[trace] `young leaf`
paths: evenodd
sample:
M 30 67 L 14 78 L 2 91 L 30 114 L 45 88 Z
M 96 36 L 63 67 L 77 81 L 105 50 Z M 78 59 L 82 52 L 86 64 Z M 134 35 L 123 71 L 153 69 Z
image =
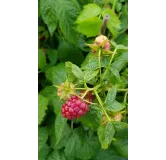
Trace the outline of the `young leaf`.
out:
M 47 69 L 45 73 L 47 79 L 51 81 L 51 83 L 55 85 L 59 85 L 64 82 L 65 82 L 66 78 L 66 74 L 65 67 L 64 63 L 59 63 L 59 64 L 53 67 Z
M 92 70 L 86 70 L 83 72 L 86 83 L 87 82 L 94 78 L 95 77 L 96 77 L 99 72 L 99 70 L 94 71 Z
M 65 126 L 67 121 L 67 119 L 63 117 L 62 116 L 61 111 L 56 118 L 55 123 L 55 131 L 56 141 L 56 145 L 59 143 L 62 136 L 62 134 L 64 131 Z
M 45 145 L 48 138 L 48 131 L 46 127 L 38 127 L 38 151 L 40 151 Z
M 42 17 L 44 21 L 47 25 L 51 36 L 53 36 L 53 34 L 57 26 L 57 21 L 58 23 L 57 19 L 55 7 L 56 3 L 56 0 L 40 0 L 40 12 Z
M 107 24 L 108 29 L 109 29 L 113 36 L 113 38 L 117 38 L 116 37 L 118 33 L 118 29 L 120 29 L 120 21 L 117 16 L 113 11 L 109 9 L 105 9 L 102 13 L 103 17 L 106 15 L 104 14 L 108 14 L 110 17 L 110 19 Z
M 70 82 L 77 83 L 78 82 L 78 78 L 73 74 L 72 69 L 72 63 L 70 62 L 66 62 L 65 65 L 66 70 L 67 74 L 66 72 L 67 76 L 67 80 Z
M 99 33 L 102 25 L 102 21 L 97 17 L 92 17 L 94 18 L 90 18 L 88 19 L 83 21 L 77 25 L 76 30 L 77 31 L 81 33 L 82 33 L 82 34 L 87 36 L 87 38 L 97 36 Z
M 109 90 L 107 94 L 107 96 L 105 100 L 105 103 L 107 106 L 112 104 L 114 101 L 116 97 L 117 92 L 117 88 L 118 87 L 114 86 L 110 89 Z
M 78 40 L 80 35 L 74 30 L 75 25 L 74 23 L 78 15 L 80 10 L 79 9 L 75 3 L 72 2 L 74 1 L 68 0 L 55 0 L 55 3 L 54 8 L 55 8 L 57 17 L 58 17 L 60 28 L 66 39 L 70 42 L 74 44 L 77 44 Z
M 46 65 L 46 57 L 44 53 L 40 48 L 38 51 L 38 67 L 39 69 L 43 69 Z
M 112 112 L 116 112 L 120 111 L 126 107 L 126 106 L 116 101 L 115 101 L 111 104 L 107 104 L 106 108 L 110 111 Z
M 51 146 L 50 148 L 46 143 L 41 149 L 38 154 L 38 160 L 47 160 L 47 158 L 52 149 L 51 150 Z
M 46 113 L 45 114 L 46 109 L 47 111 L 48 99 L 41 95 L 38 95 L 38 125 L 41 123 Z
M 101 144 L 102 149 L 108 149 L 108 147 L 112 141 L 113 135 L 114 137 L 115 131 L 113 126 L 109 121 L 106 125 L 102 125 L 99 127 L 97 132 L 99 140 Z
M 83 22 L 83 21 L 96 16 L 100 14 L 101 12 L 101 8 L 95 4 L 87 4 L 89 5 L 85 5 L 84 8 L 78 17 L 76 21 L 76 23 L 80 23 Z
M 77 77 L 79 80 L 84 81 L 84 75 L 82 71 L 79 67 L 74 64 L 73 64 L 70 62 L 68 62 L 68 65 L 71 65 L 71 70 L 75 77 Z
M 47 160 L 67 160 L 64 154 L 64 153 L 59 150 L 55 150 L 48 156 Z

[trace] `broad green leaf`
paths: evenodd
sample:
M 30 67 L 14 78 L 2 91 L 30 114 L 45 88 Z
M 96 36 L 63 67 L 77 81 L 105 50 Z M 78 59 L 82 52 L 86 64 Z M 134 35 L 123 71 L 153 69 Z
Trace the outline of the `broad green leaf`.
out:
M 119 122 L 113 121 L 112 123 L 115 129 L 116 133 L 115 134 L 115 138 L 127 138 L 128 136 L 128 124 L 124 122 Z
M 62 136 L 62 134 L 64 131 L 65 126 L 67 121 L 67 119 L 62 116 L 61 111 L 56 118 L 55 123 L 55 132 L 56 140 L 56 144 L 58 144 Z
M 120 49 L 123 50 L 128 50 L 128 47 L 120 44 L 119 46 L 118 44 L 116 48 L 120 50 Z
M 91 158 L 95 155 L 96 151 L 99 147 L 99 143 L 97 137 L 91 136 L 87 136 L 85 132 L 83 131 L 82 130 L 82 134 L 78 128 L 74 130 L 72 135 L 69 138 L 69 140 L 65 148 L 65 155 L 70 159 L 74 159 L 79 158 L 77 159 L 82 159 L 86 160 Z
M 118 33 L 118 31 L 120 27 L 120 21 L 116 14 L 111 10 L 110 9 L 106 9 L 102 11 L 103 18 L 107 13 L 110 17 L 110 18 L 107 24 L 108 29 L 109 29 L 113 36 L 113 38 L 116 38 Z
M 113 142 L 113 146 L 117 149 L 116 150 L 122 157 L 127 158 L 128 158 L 128 139 L 126 138 L 124 139 L 118 139 Z
M 78 133 L 77 135 L 74 131 L 73 134 L 70 136 L 67 144 L 64 151 L 65 151 L 65 153 L 66 157 L 75 158 L 76 157 L 76 153 L 78 149 L 79 147 L 80 149 L 81 143 L 81 142 L 79 138 Z
M 99 70 L 94 71 L 92 70 L 86 70 L 83 72 L 86 83 L 87 82 L 94 78 L 95 77 L 96 77 L 99 72 Z
M 38 95 L 38 125 L 41 123 L 46 113 L 45 113 L 47 109 L 48 101 L 48 99 L 41 95 Z
M 74 64 L 73 64 L 70 62 L 67 63 L 70 65 L 71 65 L 71 70 L 75 77 L 77 77 L 79 80 L 84 81 L 84 75 L 82 71 L 79 67 Z
M 116 97 L 117 92 L 117 88 L 118 87 L 114 86 L 110 89 L 109 90 L 107 94 L 107 96 L 105 100 L 105 103 L 107 106 L 113 103 Z
M 39 69 L 43 69 L 46 65 L 46 56 L 44 52 L 40 49 L 38 49 L 38 67 Z
M 62 104 L 63 103 L 57 95 L 57 89 L 53 86 L 47 86 L 39 93 L 42 95 L 46 97 L 47 97 L 47 98 L 49 101 L 49 105 L 52 105 L 54 108 L 55 113 L 58 114 L 61 108 Z
M 55 4 L 56 6 L 56 0 L 40 0 L 40 12 L 44 21 L 47 25 L 51 36 L 53 36 L 53 34 L 57 26 L 57 21 L 58 23 L 57 18 Z
M 66 62 L 65 65 L 66 70 L 67 78 L 69 82 L 77 83 L 78 82 L 78 78 L 73 74 L 72 69 L 72 63 L 70 62 Z
M 46 77 L 51 83 L 55 85 L 59 85 L 64 82 L 65 82 L 66 78 L 65 64 L 63 63 L 59 63 L 59 64 L 53 67 L 47 69 L 45 73 Z
M 89 5 L 85 5 L 82 11 L 78 17 L 76 21 L 76 23 L 80 23 L 83 22 L 83 21 L 96 16 L 100 14 L 101 13 L 101 9 L 98 5 L 94 4 L 87 4 Z
M 81 65 L 81 68 L 84 70 L 97 70 L 95 69 L 99 68 L 98 61 L 98 57 L 94 54 L 90 52 L 86 57 L 84 61 Z M 101 56 L 100 62 L 101 60 L 101 67 L 106 67 L 108 65 L 109 61 L 108 57 L 104 57 L 106 56 L 102 57 Z
M 56 50 L 54 49 L 47 49 L 46 52 L 48 56 L 49 62 L 50 60 L 50 65 L 55 65 L 58 59 L 58 54 Z
M 102 116 L 102 112 L 100 108 L 95 106 L 91 106 L 90 111 L 91 112 L 87 112 L 85 116 L 82 116 L 78 119 L 80 122 L 88 127 L 93 130 L 97 130 L 98 126 L 99 127 Z
M 101 149 L 98 151 L 97 152 L 96 156 L 91 160 L 128 160 L 123 158 L 116 152 L 116 150 L 111 147 L 110 146 L 107 150 L 103 150 Z
M 44 148 L 41 148 L 40 152 L 38 154 L 38 160 L 47 160 L 47 158 L 50 153 L 52 149 L 46 144 L 42 147 Z
M 55 150 L 48 156 L 47 160 L 67 160 L 63 152 L 59 150 Z
M 46 127 L 38 127 L 38 152 L 44 147 L 48 138 L 48 131 Z
M 54 9 L 55 7 L 57 17 L 58 17 L 60 28 L 63 34 L 68 41 L 74 44 L 77 44 L 79 38 L 79 34 L 74 30 L 75 25 L 74 23 L 80 11 L 78 7 L 73 1 L 69 0 L 56 0 L 55 2 Z
M 124 34 L 120 34 L 117 38 L 116 41 L 118 44 L 122 44 L 126 46 L 128 46 L 128 34 L 126 33 L 122 33 Z
M 116 112 L 120 111 L 126 107 L 125 105 L 118 102 L 119 101 L 115 101 L 111 104 L 107 104 L 106 108 L 110 111 L 112 112 Z
M 127 65 L 128 61 L 128 52 L 125 52 L 120 56 L 112 63 L 111 67 L 117 69 L 119 72 Z
M 83 62 L 84 58 L 83 54 L 82 54 L 81 50 L 74 45 L 66 41 L 61 41 L 57 51 L 58 51 L 59 59 L 62 63 L 63 62 L 69 61 L 77 65 L 79 65 Z
M 122 4 L 118 2 L 117 2 L 115 7 L 116 11 L 116 12 L 120 12 L 122 8 Z
M 97 17 L 93 17 L 88 19 L 83 21 L 77 25 L 76 30 L 77 31 L 83 34 L 84 36 L 85 34 L 88 38 L 91 37 L 97 36 L 100 32 L 101 27 L 102 25 L 102 21 Z
M 113 137 L 115 133 L 115 131 L 113 126 L 109 121 L 106 125 L 102 125 L 99 127 L 97 132 L 99 140 L 101 144 L 102 149 L 108 149 L 108 148 L 112 141 Z
M 124 32 L 128 29 L 128 4 L 127 3 L 123 6 L 120 18 L 121 23 L 120 26 L 120 30 Z

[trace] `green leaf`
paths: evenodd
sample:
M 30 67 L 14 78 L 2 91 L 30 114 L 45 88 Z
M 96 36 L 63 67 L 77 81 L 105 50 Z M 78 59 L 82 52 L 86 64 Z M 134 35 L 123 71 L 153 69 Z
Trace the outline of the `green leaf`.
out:
M 74 45 L 70 43 L 65 41 L 61 41 L 57 51 L 58 51 L 59 59 L 62 63 L 63 62 L 69 61 L 77 65 L 79 65 L 83 62 L 84 58 L 83 54 L 82 54 L 81 50 Z
M 106 150 L 103 150 L 101 149 L 97 152 L 96 156 L 91 160 L 127 160 L 123 158 L 116 152 L 116 150 L 111 147 L 110 147 Z
M 85 116 L 82 116 L 78 119 L 80 122 L 88 127 L 93 130 L 97 130 L 98 126 L 99 127 L 102 116 L 102 112 L 100 108 L 95 106 L 91 106 L 90 112 L 87 112 Z
M 87 82 L 94 78 L 95 77 L 96 77 L 99 72 L 99 70 L 94 71 L 92 70 L 86 70 L 83 72 L 86 83 Z
M 112 63 L 111 67 L 117 69 L 119 72 L 127 65 L 128 61 L 128 52 L 125 52 L 120 56 Z
M 102 125 L 99 127 L 97 132 L 99 140 L 101 144 L 102 149 L 108 149 L 108 146 L 111 144 L 113 136 L 114 136 L 115 132 L 113 125 L 109 122 L 105 125 Z
M 62 134 L 64 131 L 65 126 L 67 121 L 67 119 L 63 117 L 62 116 L 61 111 L 56 118 L 55 123 L 55 131 L 56 141 L 56 145 L 59 143 L 62 136 Z
M 48 138 L 48 131 L 46 127 L 38 127 L 38 151 L 40 151 L 45 145 Z
M 72 135 L 69 138 L 69 140 L 65 148 L 65 155 L 70 159 L 74 159 L 79 158 L 77 159 L 82 159 L 86 160 L 91 158 L 95 155 L 96 151 L 99 147 L 99 143 L 97 137 L 91 136 L 87 136 L 85 132 L 82 130 L 78 128 L 74 130 Z
M 116 48 L 120 50 L 120 49 L 123 50 L 128 50 L 128 47 L 120 44 L 119 46 L 118 44 Z
M 48 28 L 49 31 L 51 36 L 53 36 L 53 34 L 57 26 L 57 21 L 58 23 L 57 19 L 56 12 L 55 4 L 56 6 L 56 0 L 40 0 L 40 12 L 43 19 L 46 24 L 47 24 Z
M 42 147 L 44 148 L 41 148 L 40 152 L 38 154 L 38 160 L 47 160 L 47 158 L 50 152 L 51 152 L 51 148 L 46 144 Z
M 81 69 L 86 70 L 96 70 L 97 69 L 99 65 L 98 64 L 98 57 L 92 53 L 90 52 L 86 57 L 84 61 L 81 65 Z M 101 56 L 100 62 L 101 60 L 101 67 L 107 67 L 107 66 L 109 62 L 109 61 L 108 57 L 104 57 L 106 56 L 102 57 Z
M 56 50 L 54 49 L 47 49 L 46 52 L 48 56 L 49 62 L 50 60 L 50 65 L 55 65 L 58 59 L 58 54 Z
M 120 34 L 117 38 L 116 41 L 118 44 L 122 44 L 126 46 L 128 46 L 128 34 L 126 33 L 122 33 L 124 34 Z
M 116 97 L 117 91 L 117 87 L 116 86 L 112 86 L 111 90 L 110 88 L 107 94 L 107 96 L 105 100 L 105 104 L 108 105 L 112 104 L 114 101 Z
M 67 62 L 69 63 L 67 64 L 71 66 L 71 70 L 75 77 L 77 77 L 79 80 L 84 81 L 84 75 L 82 71 L 79 67 L 74 64 L 71 63 L 71 62 Z
M 116 101 L 115 101 L 111 104 L 107 104 L 106 108 L 110 111 L 112 112 L 116 112 L 120 111 L 126 107 L 125 105 L 120 103 Z
M 102 13 L 102 14 L 104 18 L 105 14 L 108 14 L 110 17 L 110 19 L 107 24 L 108 29 L 109 29 L 113 36 L 113 38 L 116 38 L 118 33 L 118 31 L 120 27 L 120 21 L 116 14 L 111 10 L 109 9 L 105 9 Z
M 44 50 L 38 49 L 38 67 L 39 69 L 43 69 L 46 65 L 46 57 L 44 52 L 42 51 Z
M 47 160 L 67 160 L 64 154 L 64 153 L 59 150 L 55 150 L 49 155 Z
M 117 149 L 116 150 L 122 157 L 127 158 L 128 158 L 128 139 L 124 138 L 126 139 L 118 139 L 113 142 L 113 146 Z
M 67 74 L 66 72 L 67 76 L 67 78 L 69 82 L 77 83 L 78 82 L 78 78 L 73 74 L 72 69 L 72 63 L 70 62 L 66 62 L 65 65 L 66 70 Z
M 59 113 L 63 102 L 61 101 L 60 100 L 60 99 L 57 95 L 57 89 L 53 86 L 47 86 L 39 93 L 42 95 L 46 97 L 47 97 L 47 98 L 49 101 L 49 105 L 52 105 L 54 108 L 55 113 L 58 114 Z
M 64 63 L 59 63 L 59 64 L 53 67 L 48 68 L 45 73 L 46 77 L 51 83 L 55 85 L 59 85 L 64 82 L 65 82 L 66 78 L 66 74 L 65 67 Z
M 76 156 L 77 149 L 80 148 L 81 144 L 81 142 L 79 138 L 78 133 L 77 135 L 74 131 L 71 136 L 70 136 L 67 144 L 64 151 L 66 156 L 66 157 L 70 158 L 68 157 L 73 158 L 77 157 Z
M 76 23 L 80 23 L 83 22 L 83 21 L 96 16 L 100 14 L 101 12 L 101 8 L 95 4 L 87 4 L 89 5 L 85 5 L 84 8 L 78 17 L 76 21 Z
M 46 113 L 45 114 L 46 109 L 47 111 L 48 99 L 41 95 L 38 95 L 38 125 L 41 123 Z
M 101 27 L 102 25 L 102 21 L 97 17 L 94 17 L 90 18 L 86 20 L 83 21 L 77 25 L 76 30 L 77 31 L 87 36 L 88 38 L 91 37 L 97 36 L 100 32 Z
M 74 23 L 80 11 L 77 5 L 73 1 L 69 0 L 56 0 L 54 7 L 55 8 L 57 17 L 58 17 L 60 28 L 63 34 L 68 41 L 74 44 L 76 44 L 78 43 L 79 35 L 74 29 L 75 25 Z

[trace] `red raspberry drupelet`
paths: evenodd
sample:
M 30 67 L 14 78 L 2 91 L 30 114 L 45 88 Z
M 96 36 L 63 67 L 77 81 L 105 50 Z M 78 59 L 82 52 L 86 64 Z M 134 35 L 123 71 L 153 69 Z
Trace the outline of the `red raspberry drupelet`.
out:
M 89 106 L 89 104 L 88 104 L 82 100 L 78 97 L 77 96 L 73 96 L 67 100 L 62 106 L 61 110 L 62 114 L 62 116 L 70 120 L 73 119 L 79 118 L 81 116 L 85 115 L 88 110 Z

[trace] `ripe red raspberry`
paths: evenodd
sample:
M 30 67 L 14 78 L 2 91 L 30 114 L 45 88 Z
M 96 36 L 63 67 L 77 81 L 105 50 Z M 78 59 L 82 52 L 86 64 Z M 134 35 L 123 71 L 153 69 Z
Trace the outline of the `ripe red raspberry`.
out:
M 81 116 L 85 115 L 89 108 L 89 105 L 78 97 L 77 96 L 73 96 L 67 100 L 62 106 L 61 110 L 62 114 L 62 116 L 70 120 L 72 119 L 79 118 Z
M 93 102 L 94 98 L 94 97 L 91 92 L 88 92 L 84 98 L 85 100 L 89 102 Z M 83 93 L 85 93 L 85 90 L 84 90 L 82 92 L 81 90 L 81 95 L 82 97 Z

